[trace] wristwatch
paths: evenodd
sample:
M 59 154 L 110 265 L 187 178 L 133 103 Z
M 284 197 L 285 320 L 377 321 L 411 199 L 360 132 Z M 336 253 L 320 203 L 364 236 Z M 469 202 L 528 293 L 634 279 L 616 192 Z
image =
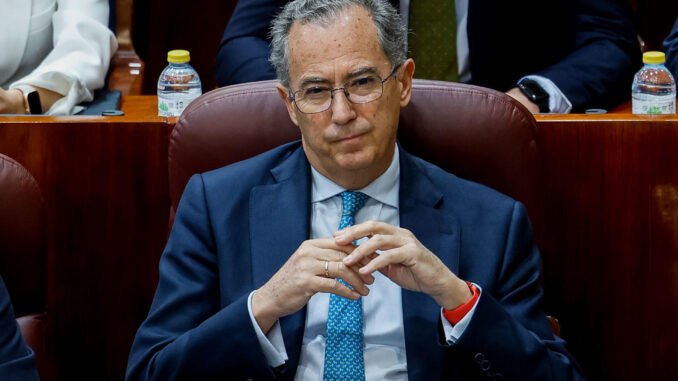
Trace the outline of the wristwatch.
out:
M 23 93 L 25 101 L 26 109 L 27 114 L 42 114 L 43 112 L 40 100 L 40 96 L 38 91 L 34 87 L 26 85 L 22 85 L 15 87 Z
M 532 102 L 536 104 L 539 108 L 539 113 L 547 113 L 550 111 L 549 102 L 549 95 L 541 86 L 537 81 L 530 79 L 523 79 L 518 83 L 518 87 L 525 96 Z

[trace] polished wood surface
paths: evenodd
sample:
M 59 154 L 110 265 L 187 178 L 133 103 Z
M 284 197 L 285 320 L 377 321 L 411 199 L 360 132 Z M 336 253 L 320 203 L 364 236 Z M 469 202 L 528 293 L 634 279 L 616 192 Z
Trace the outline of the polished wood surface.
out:
M 678 376 L 678 351 L 675 346 L 678 335 L 678 210 L 678 116 L 647 116 L 609 114 L 589 115 L 537 116 L 540 128 L 540 148 L 544 155 L 547 203 L 546 230 L 551 240 L 549 246 L 542 248 L 547 312 L 560 318 L 563 337 L 592 380 L 675 380 Z
M 115 32 L 118 43 L 118 49 L 111 61 L 107 85 L 108 90 L 116 90 L 120 91 L 122 95 L 138 95 L 142 93 L 143 80 L 143 76 L 145 69 L 145 64 L 139 57 L 134 49 L 132 38 L 133 0 L 116 0 L 110 2 L 117 6 L 109 11 L 115 16 Z
M 631 114 L 632 112 L 632 104 L 630 99 L 629 101 L 628 101 L 609 111 L 609 113 L 616 114 Z
M 48 337 L 47 348 L 55 361 L 57 380 L 122 380 L 134 334 L 139 324 L 146 316 L 157 281 L 158 260 L 165 243 L 169 205 L 167 185 L 167 140 L 171 126 L 165 118 L 158 117 L 154 97 L 123 97 L 122 108 L 127 115 L 119 117 L 0 117 L 0 151 L 16 159 L 30 171 L 39 183 L 45 200 L 48 228 Z
M 546 179 L 543 191 L 547 202 L 544 230 L 548 236 L 543 245 L 545 311 L 561 320 L 561 334 L 591 380 L 678 380 L 678 353 L 675 342 L 678 337 L 678 149 L 678 116 L 639 116 L 627 114 L 537 116 Z M 167 146 L 169 133 L 177 118 L 159 118 L 154 96 L 123 96 L 121 106 L 126 115 L 118 117 L 0 117 L 0 151 L 17 159 L 37 178 L 45 195 L 49 228 L 49 329 L 52 335 L 47 347 L 55 357 L 59 380 L 122 380 L 134 333 L 147 314 L 157 282 L 158 261 L 166 239 L 169 204 L 167 178 Z
M 116 90 L 120 91 L 122 95 L 138 95 L 142 93 L 142 89 L 145 65 L 133 50 L 118 50 L 112 60 L 109 72 L 108 85 L 108 90 Z

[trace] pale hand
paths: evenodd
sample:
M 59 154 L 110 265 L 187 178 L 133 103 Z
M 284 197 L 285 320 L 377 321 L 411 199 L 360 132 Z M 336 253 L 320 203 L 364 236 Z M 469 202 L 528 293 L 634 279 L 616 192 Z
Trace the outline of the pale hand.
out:
M 532 114 L 539 113 L 539 106 L 528 99 L 522 92 L 519 88 L 515 87 L 506 92 L 506 94 L 512 97 L 517 100 L 527 108 Z
M 7 90 L 7 91 L 0 89 L 0 114 L 25 114 L 27 113 L 24 95 L 21 90 L 15 89 Z M 64 96 L 62 94 L 40 87 L 34 87 L 37 92 L 39 93 L 41 106 L 44 114 L 52 107 L 52 105 Z
M 0 88 L 0 114 L 25 114 L 26 112 L 23 93 L 19 90 L 15 89 L 9 90 L 4 90 Z
M 336 244 L 344 245 L 364 237 L 370 237 L 343 260 L 344 264 L 350 267 L 358 265 L 362 265 L 358 272 L 362 275 L 368 275 L 378 270 L 401 287 L 430 295 L 439 305 L 448 310 L 455 308 L 471 299 L 472 293 L 466 283 L 455 275 L 440 259 L 422 244 L 418 240 L 409 230 L 401 228 L 383 222 L 369 221 L 340 230 L 334 234 Z M 377 254 L 378 249 L 381 253 Z
M 331 238 L 304 241 L 281 268 L 273 275 L 269 281 L 260 288 L 256 290 L 252 298 L 252 312 L 263 332 L 267 333 L 279 318 L 296 312 L 306 305 L 311 297 L 319 292 L 331 293 L 354 300 L 369 293 L 366 284 L 374 283 L 374 277 L 370 274 L 358 274 L 359 265 L 347 266 L 341 261 L 356 248 L 351 243 L 339 245 Z M 354 289 L 352 289 L 340 283 L 334 278 L 340 278 Z

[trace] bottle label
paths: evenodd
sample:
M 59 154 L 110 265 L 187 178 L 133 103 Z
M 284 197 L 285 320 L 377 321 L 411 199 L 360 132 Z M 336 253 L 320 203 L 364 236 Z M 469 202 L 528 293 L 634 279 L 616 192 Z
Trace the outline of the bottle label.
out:
M 200 95 L 200 91 L 195 92 L 191 92 L 180 94 L 168 94 L 158 95 L 158 115 L 168 117 L 175 116 L 179 116 L 190 103 Z
M 632 102 L 632 114 L 676 114 L 676 99 L 673 95 L 669 96 L 655 97 L 656 99 L 647 100 L 645 99 L 639 99 L 634 96 Z

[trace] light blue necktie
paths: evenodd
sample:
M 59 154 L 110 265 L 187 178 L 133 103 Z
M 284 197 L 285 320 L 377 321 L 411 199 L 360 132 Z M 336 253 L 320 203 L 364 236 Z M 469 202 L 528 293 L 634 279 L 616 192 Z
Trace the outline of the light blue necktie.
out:
M 327 334 L 323 380 L 328 381 L 334 381 L 343 380 L 364 381 L 363 333 L 362 298 L 354 301 L 334 294 L 330 294 L 329 310 L 327 324 Z M 340 194 L 342 198 L 342 213 L 339 230 L 354 225 L 354 215 L 364 204 L 369 197 L 363 193 L 346 191 Z M 337 279 L 345 284 L 342 279 Z

